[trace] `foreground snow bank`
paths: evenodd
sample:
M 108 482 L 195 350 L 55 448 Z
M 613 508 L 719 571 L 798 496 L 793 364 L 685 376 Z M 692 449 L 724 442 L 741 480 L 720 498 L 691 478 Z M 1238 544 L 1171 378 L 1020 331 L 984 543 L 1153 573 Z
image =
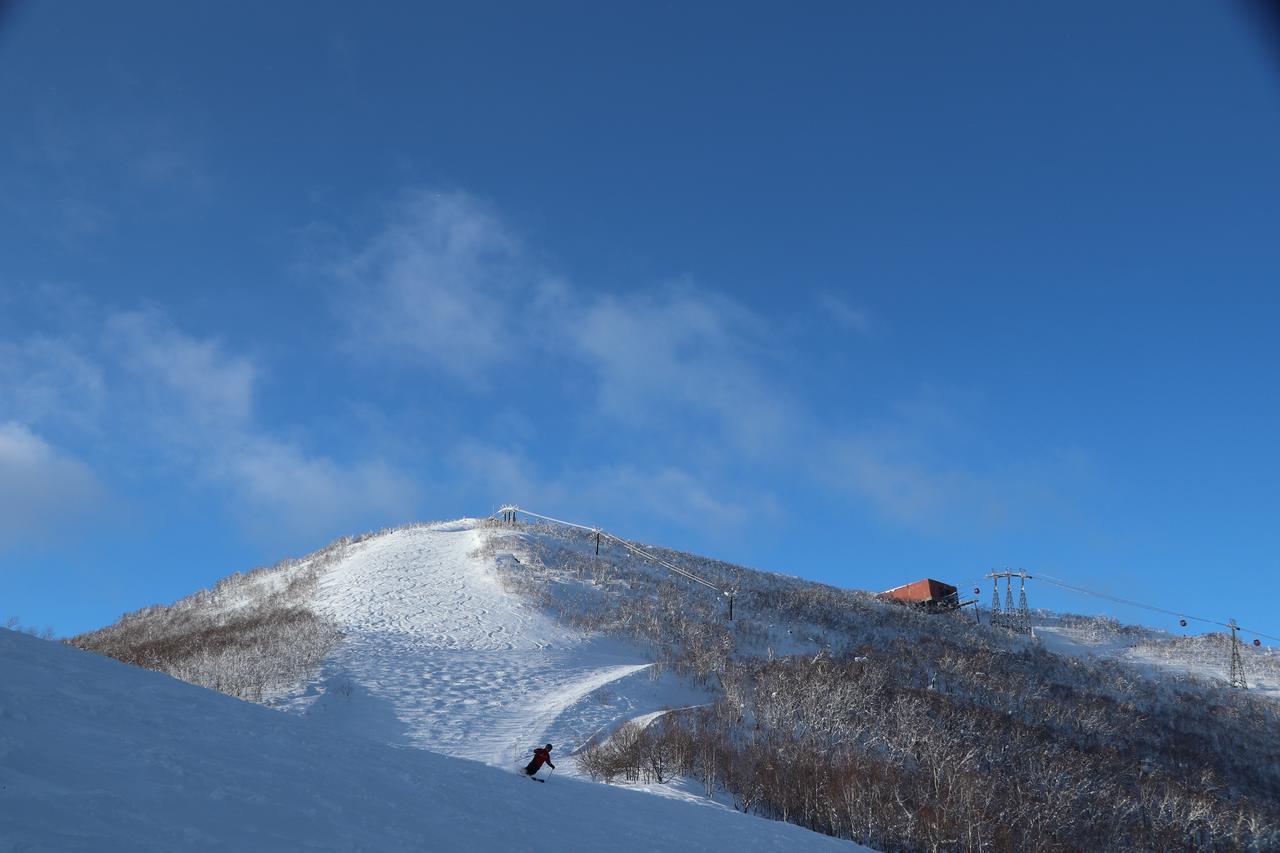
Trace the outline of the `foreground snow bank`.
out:
M 571 851 L 852 850 L 853 846 L 788 825 L 721 809 L 560 778 L 540 786 L 501 770 L 416 749 L 398 748 L 354 735 L 338 738 L 311 720 L 277 712 L 65 646 L 0 629 L 0 851 L 345 850 L 542 850 Z

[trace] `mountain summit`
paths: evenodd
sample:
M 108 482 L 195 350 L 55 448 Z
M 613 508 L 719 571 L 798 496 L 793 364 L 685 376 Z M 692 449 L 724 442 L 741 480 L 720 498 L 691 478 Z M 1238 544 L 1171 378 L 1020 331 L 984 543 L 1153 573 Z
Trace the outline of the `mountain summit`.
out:
M 357 787 L 404 783 L 396 801 L 447 795 L 418 787 L 419 765 L 469 779 L 471 819 L 529 819 L 503 796 L 481 795 L 485 786 L 569 797 L 555 827 L 614 822 L 610 797 L 641 794 L 675 813 L 660 841 L 646 835 L 645 849 L 697 849 L 695 823 L 736 819 L 721 848 L 823 847 L 825 833 L 880 849 L 1164 849 L 1280 846 L 1279 668 L 1271 649 L 1245 650 L 1245 666 L 1259 690 L 1234 690 L 1200 664 L 1216 637 L 1179 638 L 1102 619 L 1032 612 L 1029 635 L 976 618 L 970 609 L 937 614 L 876 597 L 624 540 L 563 524 L 528 524 L 508 518 L 414 525 L 342 540 L 307 557 L 235 577 L 167 607 L 148 608 L 73 641 L 81 646 L 265 704 L 273 711 L 251 708 L 143 673 L 130 675 L 181 693 L 205 718 L 190 760 L 223 737 L 257 736 L 258 719 L 280 728 L 291 752 L 324 756 L 333 744 L 343 744 L 342 762 L 360 764 Z M 525 785 L 518 769 L 547 742 L 554 745 L 555 785 Z M 429 832 L 416 818 L 383 818 L 384 831 Z M 635 837 L 601 829 L 614 843 L 569 849 L 624 849 Z M 266 773 L 240 791 L 250 800 L 276 778 Z M 233 709 L 223 727 L 204 705 Z M 285 757 L 240 739 L 244 752 Z M 184 715 L 170 710 L 163 719 L 182 730 Z M 179 764 L 184 779 L 198 777 L 193 764 Z M 324 782 L 305 795 L 328 799 Z M 78 766 L 60 753 L 50 766 Z M 76 717 L 69 728 L 99 725 Z

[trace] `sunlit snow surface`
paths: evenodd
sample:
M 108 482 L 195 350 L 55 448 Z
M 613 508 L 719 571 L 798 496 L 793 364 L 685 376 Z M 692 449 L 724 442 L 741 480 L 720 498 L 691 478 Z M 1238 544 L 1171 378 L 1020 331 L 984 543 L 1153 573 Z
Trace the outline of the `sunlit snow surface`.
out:
M 1181 679 L 1189 676 L 1216 684 L 1227 684 L 1230 662 L 1229 644 L 1226 636 L 1202 635 L 1176 636 L 1161 631 L 1125 626 L 1123 630 L 1111 631 L 1067 625 L 1051 615 L 1041 614 L 1035 620 L 1034 638 L 1048 650 L 1061 655 L 1107 658 L 1125 662 L 1152 679 Z M 1249 689 L 1256 695 L 1280 700 L 1280 655 L 1271 647 L 1257 648 L 1241 643 L 1239 647 Z
M 596 732 L 631 716 L 705 701 L 705 697 L 669 677 L 653 682 L 648 676 L 649 664 L 638 650 L 608 638 L 587 636 L 549 618 L 500 586 L 492 557 L 474 556 L 484 537 L 503 534 L 463 520 L 397 530 L 363 541 L 324 575 L 316 609 L 336 620 L 346 636 L 315 684 L 285 704 L 337 729 L 359 731 L 391 743 L 411 745 L 511 769 L 529 759 L 532 747 L 552 741 L 555 756 L 567 756 Z M 608 702 L 592 696 L 609 685 Z M 572 761 L 556 765 L 561 775 L 573 768 Z
M 274 711 L 59 644 L 0 629 L 0 852 L 55 851 L 62 853 L 149 853 L 153 851 L 504 851 L 735 851 L 852 850 L 850 845 L 783 823 L 558 776 L 548 784 L 536 784 L 506 771 L 420 749 L 400 748 L 358 735 L 338 736 L 315 719 Z

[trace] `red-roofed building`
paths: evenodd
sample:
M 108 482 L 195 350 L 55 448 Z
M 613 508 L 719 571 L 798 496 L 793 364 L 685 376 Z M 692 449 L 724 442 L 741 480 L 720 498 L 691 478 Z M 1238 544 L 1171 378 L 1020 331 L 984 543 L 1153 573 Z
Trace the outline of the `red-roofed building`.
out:
M 881 593 L 878 597 L 885 600 L 922 607 L 931 611 L 947 611 L 955 609 L 960 606 L 957 587 L 936 580 L 927 578 L 912 583 L 897 587 Z

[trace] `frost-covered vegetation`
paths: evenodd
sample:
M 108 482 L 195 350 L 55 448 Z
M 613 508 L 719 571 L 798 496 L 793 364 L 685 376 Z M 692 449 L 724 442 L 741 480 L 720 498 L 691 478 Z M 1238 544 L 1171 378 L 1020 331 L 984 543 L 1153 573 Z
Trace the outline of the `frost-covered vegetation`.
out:
M 1134 647 L 1131 657 L 1158 663 L 1221 671 L 1230 654 L 1231 635 L 1225 632 L 1213 632 L 1204 635 L 1181 637 L 1151 635 L 1142 637 Z M 1255 685 L 1260 682 L 1270 685 L 1280 684 L 1280 657 L 1272 647 L 1255 648 L 1240 644 L 1246 681 Z
M 115 624 L 68 639 L 69 644 L 131 664 L 167 673 L 182 680 L 258 703 L 296 687 L 317 667 L 341 636 L 335 624 L 314 612 L 309 604 L 323 570 L 344 556 L 348 547 L 363 538 L 346 537 L 307 557 L 282 561 L 274 566 L 232 575 L 219 581 L 212 589 L 201 590 L 170 605 L 154 605 L 126 614 Z
M 21 617 L 17 616 L 11 616 L 4 622 L 3 627 L 9 630 L 23 633 L 43 639 L 48 640 L 53 639 L 55 635 L 54 629 L 50 626 L 40 629 L 33 625 L 27 625 L 23 623 Z
M 640 796 L 601 785 L 563 784 L 534 785 L 505 770 L 425 750 L 400 748 L 369 737 L 339 736 L 331 728 L 218 695 L 53 643 L 46 643 L 0 629 L 0 851 L 56 853 L 244 853 L 440 851 L 546 853 L 689 853 L 774 851 L 856 853 L 832 840 L 787 825 L 754 820 L 664 797 Z
M 1213 682 L 1227 683 L 1232 639 L 1230 633 L 1219 631 L 1201 634 L 1176 634 L 1147 626 L 1125 625 L 1107 616 L 1087 616 L 1036 611 L 1033 620 L 1037 629 L 1037 637 L 1046 641 L 1050 648 L 1067 652 L 1100 654 L 1127 662 L 1163 678 L 1184 678 L 1192 676 Z M 1246 680 L 1251 688 L 1280 700 L 1280 655 L 1274 647 L 1256 646 L 1237 641 Z
M 1280 849 L 1280 704 L 1192 676 L 1150 678 L 1123 661 L 1052 654 L 1036 643 L 974 622 L 972 615 L 930 616 L 857 593 L 654 548 L 655 554 L 737 594 L 736 620 L 727 622 L 726 603 L 715 591 L 683 581 L 619 549 L 605 547 L 597 559 L 592 534 L 555 527 L 521 525 L 488 541 L 506 583 L 572 623 L 650 645 L 659 661 L 715 689 L 717 700 L 709 707 L 669 713 L 648 727 L 626 726 L 579 755 L 580 766 L 598 778 L 654 782 L 677 776 L 696 777 L 708 793 L 723 792 L 743 811 L 776 818 L 887 850 Z M 1103 636 L 1112 625 L 1087 625 Z
M 490 524 L 479 555 L 492 559 L 502 584 L 573 627 L 615 635 L 652 652 L 655 674 L 669 669 L 707 688 L 713 702 L 602 732 L 577 757 L 579 767 L 599 779 L 653 783 L 685 777 L 741 810 L 891 850 L 1280 849 L 1280 703 L 1221 684 L 1226 640 L 1219 635 L 1177 637 L 1100 618 L 1037 613 L 1037 625 L 1120 654 L 1053 654 L 1050 645 L 976 623 L 970 611 L 938 616 L 879 601 L 873 596 L 649 546 L 648 550 L 735 595 L 735 618 L 729 622 L 727 596 L 668 572 L 605 540 L 597 558 L 594 534 L 555 526 Z M 310 607 L 320 575 L 367 536 L 343 540 L 309 557 L 232 578 L 168 607 L 145 608 L 100 631 L 74 638 L 74 644 L 258 702 L 298 685 L 339 640 L 336 628 Z M 1276 659 L 1270 649 L 1246 651 L 1246 670 L 1275 678 Z M 1217 668 L 1184 665 L 1199 660 L 1218 662 Z

